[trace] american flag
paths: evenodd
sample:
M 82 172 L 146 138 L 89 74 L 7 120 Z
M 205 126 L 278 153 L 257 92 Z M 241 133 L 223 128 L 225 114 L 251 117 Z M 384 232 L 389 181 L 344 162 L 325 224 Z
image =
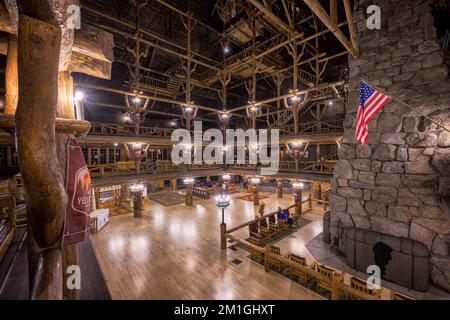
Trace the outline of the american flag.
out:
M 360 87 L 360 92 L 358 113 L 357 117 L 356 132 L 356 139 L 364 145 L 368 139 L 368 124 L 371 119 L 391 100 L 391 97 L 383 94 L 374 89 L 365 82 L 361 82 Z

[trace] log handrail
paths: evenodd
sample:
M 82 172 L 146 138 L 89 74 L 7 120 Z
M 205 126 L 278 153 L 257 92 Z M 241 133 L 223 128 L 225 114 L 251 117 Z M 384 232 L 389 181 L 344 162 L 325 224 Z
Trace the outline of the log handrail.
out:
M 227 233 L 230 234 L 233 232 L 234 232 L 247 226 L 255 221 L 255 219 L 248 221 L 241 224 L 237 226 L 230 229 L 227 229 Z M 260 216 L 259 220 L 266 218 L 270 216 L 279 212 L 278 210 Z M 284 209 L 282 209 L 283 211 L 288 210 L 297 206 L 297 204 L 294 204 Z M 302 205 L 309 202 L 309 199 L 307 199 L 302 201 Z M 309 209 L 307 210 L 303 212 L 305 212 L 309 211 Z

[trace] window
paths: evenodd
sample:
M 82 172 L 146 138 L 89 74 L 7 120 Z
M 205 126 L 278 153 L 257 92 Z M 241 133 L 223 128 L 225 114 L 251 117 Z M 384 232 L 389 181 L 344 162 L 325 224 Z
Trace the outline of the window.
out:
M 101 148 L 100 151 L 100 164 L 106 164 L 107 160 L 106 162 L 106 150 L 105 148 Z
M 120 161 L 121 154 L 121 150 L 119 149 L 110 149 L 109 154 L 109 163 L 111 163 L 112 164 Z
M 91 163 L 92 165 L 96 165 L 99 164 L 98 153 L 98 149 L 90 149 L 91 155 Z

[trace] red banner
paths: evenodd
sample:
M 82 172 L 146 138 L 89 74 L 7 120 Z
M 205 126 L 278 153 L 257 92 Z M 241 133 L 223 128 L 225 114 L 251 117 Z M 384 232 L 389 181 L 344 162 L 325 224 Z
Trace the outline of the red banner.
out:
M 91 200 L 92 192 L 90 175 L 84 159 L 81 147 L 74 139 L 70 139 L 68 143 L 67 162 L 67 167 L 66 188 L 68 196 L 68 203 L 66 208 L 65 217 L 63 243 L 64 246 L 75 244 L 84 241 L 89 233 L 90 219 L 89 215 L 91 207 Z

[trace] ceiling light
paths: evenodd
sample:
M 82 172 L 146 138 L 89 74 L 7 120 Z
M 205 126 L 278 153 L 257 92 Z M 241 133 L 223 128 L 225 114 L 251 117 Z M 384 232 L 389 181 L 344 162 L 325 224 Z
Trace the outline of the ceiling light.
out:
M 137 104 L 141 102 L 141 98 L 139 97 L 135 97 L 133 100 L 133 102 Z
M 76 91 L 74 96 L 74 100 L 77 101 L 82 101 L 84 98 L 84 93 L 81 91 Z

